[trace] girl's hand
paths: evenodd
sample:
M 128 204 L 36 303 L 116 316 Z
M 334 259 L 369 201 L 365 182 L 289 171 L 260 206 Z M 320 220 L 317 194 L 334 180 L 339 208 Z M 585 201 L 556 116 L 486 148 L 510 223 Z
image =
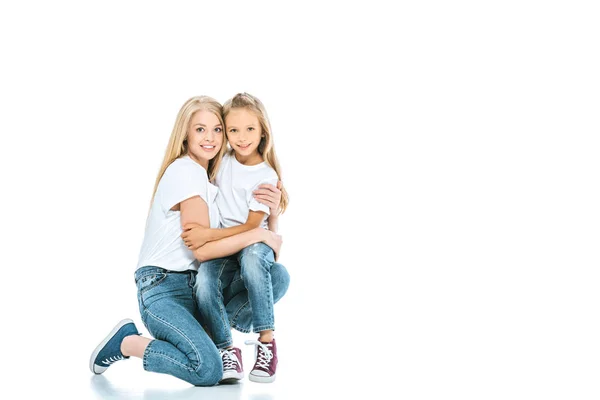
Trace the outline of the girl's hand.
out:
M 264 237 L 262 241 L 267 245 L 273 249 L 275 257 L 275 261 L 277 261 L 279 257 L 282 243 L 282 236 L 268 230 L 263 229 Z
M 189 228 L 185 230 L 181 236 L 183 240 L 185 245 L 192 251 L 196 250 L 205 244 L 210 240 L 209 235 L 210 229 L 197 225 L 196 224 L 193 228 Z
M 278 180 L 277 187 L 269 184 L 264 184 L 259 186 L 253 193 L 255 199 L 262 204 L 267 205 L 270 209 L 270 215 L 278 216 L 279 212 L 279 207 L 281 199 L 281 194 L 282 182 Z

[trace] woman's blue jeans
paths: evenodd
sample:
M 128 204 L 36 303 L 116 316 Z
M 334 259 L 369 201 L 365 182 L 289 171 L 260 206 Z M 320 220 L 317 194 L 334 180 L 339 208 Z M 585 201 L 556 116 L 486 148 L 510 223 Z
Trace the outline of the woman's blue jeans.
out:
M 143 366 L 145 370 L 171 375 L 198 386 L 214 386 L 222 377 L 222 363 L 219 351 L 198 320 L 197 306 L 193 288 L 196 280 L 196 272 L 191 270 L 183 272 L 172 272 L 158 267 L 149 266 L 139 268 L 134 275 L 138 291 L 138 302 L 143 323 L 154 338 L 148 345 L 143 356 Z
M 290 277 L 284 266 L 274 262 L 273 250 L 262 242 L 247 247 L 238 253 L 228 257 L 212 260 L 202 263 L 198 271 L 195 293 L 202 320 L 218 348 L 224 348 L 232 344 L 231 327 L 243 332 L 259 332 L 265 330 L 274 330 L 274 319 L 273 304 L 282 298 L 289 286 Z

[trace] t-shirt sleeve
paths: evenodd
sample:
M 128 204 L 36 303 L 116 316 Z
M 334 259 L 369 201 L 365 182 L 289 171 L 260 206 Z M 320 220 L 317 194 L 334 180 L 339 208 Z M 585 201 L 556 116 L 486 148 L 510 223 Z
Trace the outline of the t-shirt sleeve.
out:
M 206 172 L 200 165 L 196 165 L 191 162 L 186 162 L 177 160 L 167 168 L 160 182 L 157 195 L 160 195 L 160 202 L 162 210 L 166 213 L 174 206 L 185 200 L 195 196 L 199 196 L 208 204 L 207 196 L 208 188 L 208 180 Z
M 266 184 L 270 184 L 276 186 L 278 181 L 278 177 L 275 171 L 271 170 L 269 174 L 252 188 L 247 195 L 247 200 L 250 211 L 263 211 L 266 215 L 270 215 L 270 210 L 268 206 L 261 203 L 256 200 L 253 195 L 253 191 L 257 189 L 259 185 Z

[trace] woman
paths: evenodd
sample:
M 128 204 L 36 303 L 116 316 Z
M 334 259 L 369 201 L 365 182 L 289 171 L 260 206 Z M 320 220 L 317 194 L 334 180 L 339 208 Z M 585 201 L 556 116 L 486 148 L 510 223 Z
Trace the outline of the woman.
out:
M 179 111 L 156 183 L 135 278 L 138 291 L 138 301 L 143 322 L 154 340 L 140 336 L 133 322 L 129 318 L 119 322 L 94 351 L 90 360 L 90 369 L 96 374 L 101 374 L 115 362 L 132 356 L 141 358 L 145 370 L 173 375 L 194 385 L 207 386 L 216 384 L 222 378 L 222 361 L 218 350 L 197 319 L 197 308 L 193 290 L 198 263 L 193 254 L 184 244 L 180 237 L 184 225 L 194 225 L 217 228 L 219 221 L 218 209 L 215 204 L 217 188 L 208 181 L 214 176 L 225 151 L 221 105 L 210 97 L 202 96 L 189 99 Z M 264 242 L 278 252 L 282 238 L 266 229 L 247 230 L 243 228 L 229 231 L 234 237 L 246 243 Z

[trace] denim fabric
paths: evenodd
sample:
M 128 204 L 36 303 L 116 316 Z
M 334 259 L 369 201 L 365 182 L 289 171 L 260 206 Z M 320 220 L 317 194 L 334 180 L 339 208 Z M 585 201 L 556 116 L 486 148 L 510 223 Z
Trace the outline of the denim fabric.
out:
M 158 267 L 146 266 L 138 269 L 135 274 L 135 279 L 138 290 L 138 302 L 143 323 L 154 338 L 146 348 L 143 358 L 143 365 L 145 370 L 172 375 L 197 386 L 210 386 L 218 383 L 222 376 L 222 361 L 218 350 L 199 322 L 193 287 L 195 283 L 196 272 L 191 270 L 180 272 L 172 272 Z
M 241 332 L 248 333 L 252 331 L 253 327 L 253 314 L 248 295 L 248 291 L 245 286 L 239 268 L 235 274 L 232 283 L 227 287 L 223 291 L 225 307 L 229 320 L 230 326 Z M 290 276 L 286 269 L 282 264 L 274 263 L 271 268 L 271 284 L 273 292 L 273 302 L 276 303 L 286 294 L 290 281 Z
M 275 263 L 272 249 L 263 243 L 259 243 L 247 247 L 238 253 L 229 257 L 212 260 L 201 264 L 198 273 L 195 291 L 199 310 L 207 329 L 211 334 L 218 349 L 232 345 L 231 326 L 242 332 L 259 332 L 265 330 L 274 329 L 274 323 L 273 304 L 283 297 L 289 286 L 289 275 L 283 265 Z

